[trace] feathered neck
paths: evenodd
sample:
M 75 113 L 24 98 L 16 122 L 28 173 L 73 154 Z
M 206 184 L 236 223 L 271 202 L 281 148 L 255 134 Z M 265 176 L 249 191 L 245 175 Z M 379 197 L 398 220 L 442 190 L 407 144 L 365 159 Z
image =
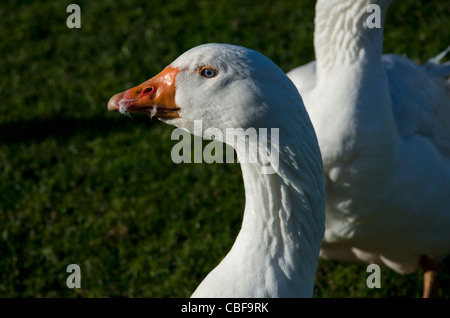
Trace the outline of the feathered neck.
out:
M 223 260 L 205 279 L 194 293 L 193 297 L 311 297 L 313 292 L 313 280 L 317 265 L 320 246 L 324 230 L 324 191 L 323 174 L 320 153 L 316 143 L 303 144 L 299 141 L 306 139 L 316 140 L 315 135 L 311 135 L 312 126 L 310 130 L 294 129 L 289 136 L 280 131 L 280 144 L 274 145 L 269 142 L 266 149 L 259 148 L 260 152 L 279 151 L 278 170 L 272 174 L 261 174 L 263 166 L 259 163 L 246 163 L 242 160 L 246 155 L 242 146 L 236 149 L 238 158 L 241 163 L 245 189 L 246 203 L 241 230 L 231 250 Z
M 397 146 L 396 127 L 392 112 L 390 90 L 382 59 L 382 46 L 385 15 L 391 0 L 318 0 L 316 7 L 315 32 L 314 39 L 316 58 L 316 70 L 317 80 L 314 89 L 305 101 L 309 108 L 309 113 L 316 130 L 322 154 L 326 175 L 331 167 L 348 164 L 357 158 L 365 156 L 374 157 L 381 148 L 386 153 L 394 153 Z M 368 28 L 367 21 L 372 11 L 366 12 L 370 4 L 377 4 L 380 9 L 380 28 Z M 367 147 L 375 143 L 379 147 Z M 379 167 L 385 167 L 380 162 Z
M 381 61 L 384 24 L 386 10 L 392 0 L 318 0 L 316 6 L 314 41 L 315 52 L 317 64 L 317 74 L 319 78 L 326 76 L 332 72 L 337 65 L 349 65 L 355 63 L 363 63 L 368 60 Z M 378 28 L 371 24 L 375 8 L 368 10 L 369 6 L 373 4 L 379 6 L 379 15 L 380 23 Z

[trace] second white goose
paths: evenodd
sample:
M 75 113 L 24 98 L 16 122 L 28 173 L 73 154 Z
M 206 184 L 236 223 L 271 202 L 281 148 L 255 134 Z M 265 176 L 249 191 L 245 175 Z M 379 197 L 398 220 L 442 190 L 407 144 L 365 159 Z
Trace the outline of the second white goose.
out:
M 438 295 L 434 278 L 438 270 L 438 259 L 450 252 L 450 87 L 445 77 L 450 75 L 450 66 L 441 65 L 438 60 L 432 60 L 423 67 L 404 57 L 393 55 L 382 55 L 384 19 L 391 0 L 318 0 L 316 6 L 314 42 L 316 61 L 290 71 L 288 75 L 299 89 L 314 125 L 323 157 L 327 196 L 326 207 L 326 230 L 320 256 L 325 258 L 340 260 L 355 260 L 386 265 L 399 273 L 412 273 L 421 262 L 425 272 L 424 297 Z M 373 11 L 367 8 L 372 4 L 377 5 L 381 13 L 381 28 L 368 28 L 367 19 Z

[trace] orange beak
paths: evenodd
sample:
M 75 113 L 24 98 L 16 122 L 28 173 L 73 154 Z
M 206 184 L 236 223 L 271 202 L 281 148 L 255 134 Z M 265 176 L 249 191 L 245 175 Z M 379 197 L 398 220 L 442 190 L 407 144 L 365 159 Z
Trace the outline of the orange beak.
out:
M 154 77 L 147 81 L 139 85 L 124 92 L 115 95 L 108 101 L 108 111 L 120 111 L 123 113 L 131 112 L 142 113 L 165 119 L 178 118 L 180 117 L 178 113 L 180 109 L 175 103 L 175 79 L 178 72 L 178 68 L 166 67 L 164 70 Z

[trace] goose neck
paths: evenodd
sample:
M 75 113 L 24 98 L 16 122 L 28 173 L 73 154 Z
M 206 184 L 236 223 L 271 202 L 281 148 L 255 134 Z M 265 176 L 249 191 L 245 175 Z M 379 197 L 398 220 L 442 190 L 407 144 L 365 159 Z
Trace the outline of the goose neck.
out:
M 297 290 L 301 288 L 303 292 L 307 291 L 312 293 L 313 279 L 317 266 L 316 262 L 312 261 L 318 254 L 323 233 L 324 216 L 321 212 L 321 202 L 316 201 L 315 197 L 308 196 L 312 192 L 321 193 L 322 189 L 320 184 L 311 184 L 310 177 L 303 174 L 305 170 L 313 168 L 299 158 L 291 156 L 294 152 L 286 148 L 280 149 L 278 170 L 274 173 L 268 174 L 261 173 L 263 167 L 258 163 L 241 163 L 244 182 L 246 202 L 243 219 L 242 227 L 231 253 L 238 251 L 247 257 L 249 270 L 263 272 L 267 284 L 273 281 L 277 289 L 288 290 Z M 242 157 L 238 151 L 238 158 Z
M 319 0 L 316 5 L 315 29 L 314 34 L 314 43 L 317 66 L 317 73 L 319 78 L 329 76 L 333 71 L 342 72 L 342 67 L 361 64 L 370 63 L 381 60 L 383 45 L 383 36 L 385 15 L 391 0 L 366 0 L 362 1 L 346 0 L 333 1 L 327 0 Z

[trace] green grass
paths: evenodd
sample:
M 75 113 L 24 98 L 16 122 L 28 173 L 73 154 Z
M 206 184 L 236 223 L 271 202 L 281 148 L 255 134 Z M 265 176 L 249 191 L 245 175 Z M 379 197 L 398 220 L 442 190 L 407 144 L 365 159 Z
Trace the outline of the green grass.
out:
M 314 59 L 313 38 L 314 1 L 243 1 L 231 0 L 209 1 L 77 1 L 81 8 L 82 29 L 66 28 L 66 6 L 74 1 L 14 1 L 0 3 L 0 94 L 2 101 L 0 108 L 0 297 L 187 297 L 230 248 L 239 230 L 244 204 L 244 190 L 238 164 L 174 164 L 170 158 L 170 150 L 177 141 L 169 140 L 173 128 L 143 116 L 126 117 L 106 112 L 106 103 L 113 94 L 140 83 L 154 75 L 187 49 L 202 43 L 223 42 L 242 45 L 262 52 L 286 71 Z M 385 52 L 407 55 L 419 63 L 434 56 L 450 44 L 450 5 L 445 1 L 402 0 L 394 3 L 389 11 L 385 39 Z M 382 267 L 382 289 L 371 290 L 366 287 L 366 265 L 321 261 L 316 278 L 315 297 L 418 297 L 421 291 L 421 273 L 402 276 Z M 73 263 L 79 264 L 82 272 L 82 289 L 66 288 L 66 267 Z M 445 263 L 441 295 L 450 296 L 449 261 Z

